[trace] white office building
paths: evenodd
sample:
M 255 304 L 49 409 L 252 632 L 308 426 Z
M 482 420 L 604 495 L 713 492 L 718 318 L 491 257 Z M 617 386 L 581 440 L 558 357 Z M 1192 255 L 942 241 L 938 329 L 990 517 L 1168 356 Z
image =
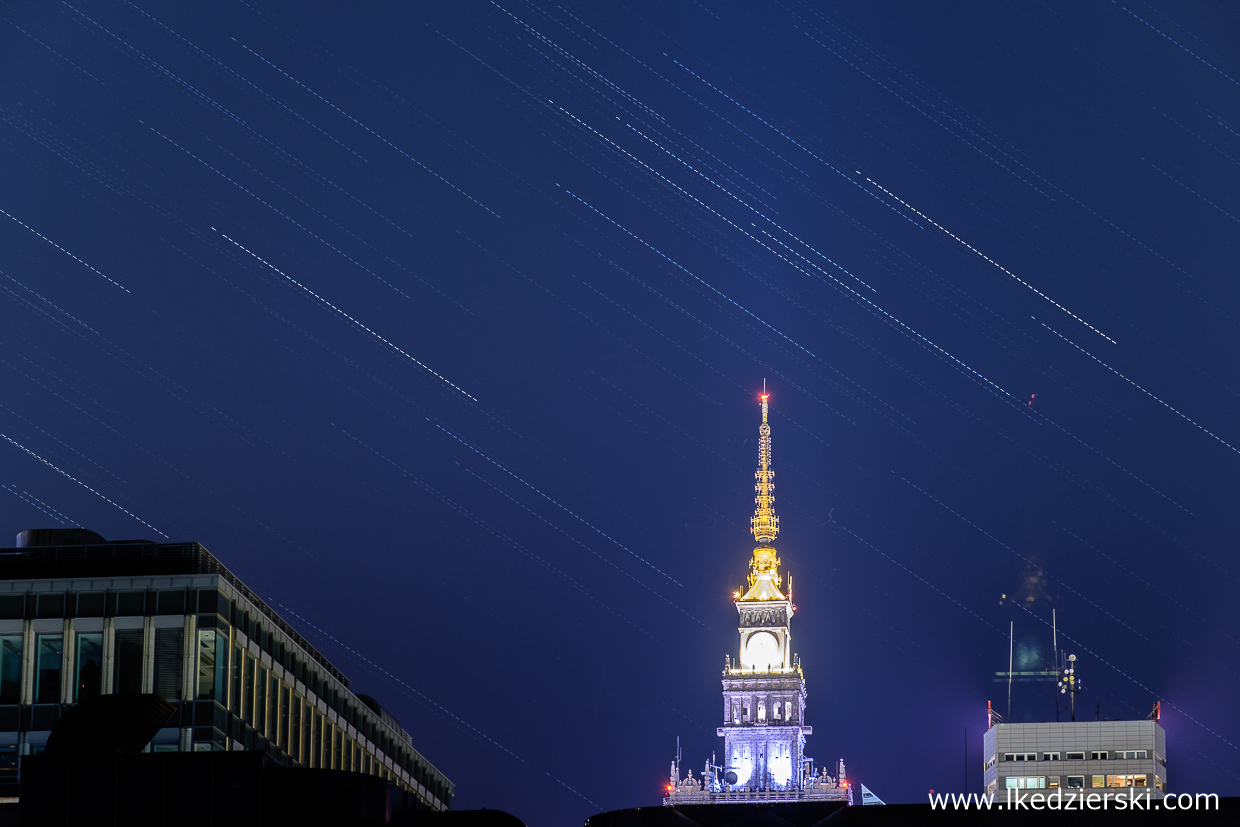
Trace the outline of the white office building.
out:
M 1104 797 L 1131 796 L 1143 789 L 1149 794 L 1167 792 L 1165 731 L 1154 717 L 1146 720 L 1026 723 L 994 723 L 984 735 L 984 791 L 1003 797 L 1006 790 L 1039 790 L 1049 792 L 1062 789 L 1064 794 L 1098 793 Z

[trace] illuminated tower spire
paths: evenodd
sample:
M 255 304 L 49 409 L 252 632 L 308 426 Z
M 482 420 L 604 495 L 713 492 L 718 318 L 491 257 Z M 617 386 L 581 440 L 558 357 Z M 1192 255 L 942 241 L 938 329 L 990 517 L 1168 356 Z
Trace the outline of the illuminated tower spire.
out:
M 751 523 L 751 532 L 758 544 L 753 553 L 748 579 L 750 588 L 740 600 L 786 600 L 780 589 L 782 579 L 778 569 L 780 562 L 775 548 L 771 545 L 777 536 L 779 529 L 779 520 L 773 510 L 774 490 L 768 399 L 764 384 L 764 391 L 761 395 L 762 420 L 759 430 L 759 464 L 755 476 L 755 508 Z
M 759 465 L 755 474 L 756 482 L 755 512 L 751 520 L 751 532 L 759 544 L 768 545 L 775 540 L 779 529 L 779 520 L 773 509 L 774 472 L 771 466 L 771 448 L 770 427 L 768 421 L 768 395 L 765 391 L 761 396 L 762 420 L 759 430 Z

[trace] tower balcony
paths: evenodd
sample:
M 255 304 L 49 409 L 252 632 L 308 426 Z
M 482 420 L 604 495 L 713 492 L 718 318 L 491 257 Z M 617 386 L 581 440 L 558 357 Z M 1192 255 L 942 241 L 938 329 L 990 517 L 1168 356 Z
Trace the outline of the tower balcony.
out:
M 794 675 L 803 678 L 803 673 L 799 663 L 795 663 L 788 667 L 745 667 L 729 664 L 725 669 L 723 673 L 725 677 L 750 677 L 759 678 L 767 676 L 790 676 Z

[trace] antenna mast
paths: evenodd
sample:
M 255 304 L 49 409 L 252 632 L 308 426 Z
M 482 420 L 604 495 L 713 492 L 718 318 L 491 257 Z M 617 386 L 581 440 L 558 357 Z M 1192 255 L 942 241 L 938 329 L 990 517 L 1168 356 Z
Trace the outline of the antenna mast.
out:
M 1052 608 L 1053 647 L 1053 654 L 1055 669 L 1056 686 L 1060 676 L 1061 666 L 1057 646 L 1057 623 L 1056 610 Z M 1059 722 L 1059 700 L 1058 693 L 1054 693 L 1056 712 L 1056 721 Z
M 1011 722 L 1011 696 L 1013 668 L 1014 640 L 1014 620 L 1010 624 L 1010 639 L 1009 658 L 1007 720 Z

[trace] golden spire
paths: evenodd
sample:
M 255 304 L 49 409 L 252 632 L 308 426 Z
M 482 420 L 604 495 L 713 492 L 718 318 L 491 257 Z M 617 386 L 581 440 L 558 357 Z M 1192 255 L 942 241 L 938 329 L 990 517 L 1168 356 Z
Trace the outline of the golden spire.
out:
M 764 391 L 760 398 L 762 407 L 762 421 L 759 431 L 759 465 L 755 475 L 755 510 L 751 522 L 751 532 L 759 545 L 754 550 L 748 578 L 750 588 L 739 600 L 782 600 L 786 599 L 780 591 L 781 579 L 778 569 L 780 563 L 776 550 L 771 544 L 778 534 L 779 521 L 773 510 L 773 470 L 771 466 L 771 451 L 770 428 L 768 421 L 768 397 L 764 385 Z
M 759 431 L 759 465 L 755 474 L 756 482 L 755 512 L 751 520 L 751 532 L 759 544 L 768 545 L 775 540 L 779 529 L 779 521 L 773 510 L 773 480 L 774 474 L 771 464 L 771 450 L 770 427 L 768 421 L 768 394 L 764 392 L 761 396 L 762 420 Z

